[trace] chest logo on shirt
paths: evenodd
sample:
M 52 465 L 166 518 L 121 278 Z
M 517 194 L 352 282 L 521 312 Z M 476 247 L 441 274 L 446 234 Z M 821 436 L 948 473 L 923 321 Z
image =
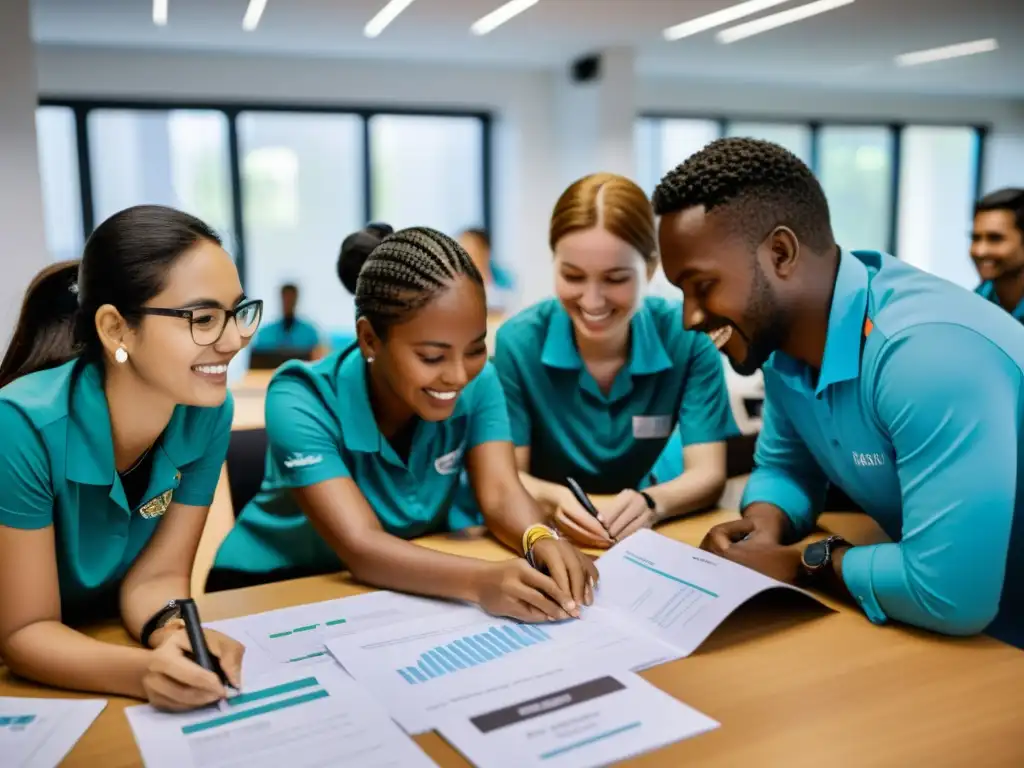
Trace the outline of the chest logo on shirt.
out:
M 880 453 L 875 452 L 865 453 L 853 451 L 852 454 L 854 464 L 859 467 L 867 467 L 884 466 L 886 463 L 884 456 Z
M 633 434 L 634 439 L 664 439 L 670 437 L 673 426 L 673 417 L 669 415 L 657 415 L 653 416 L 634 416 L 632 420 Z
M 168 508 L 171 502 L 173 495 L 173 490 L 169 490 L 147 502 L 139 508 L 139 514 L 146 519 L 152 519 L 162 516 Z
M 292 453 L 283 463 L 286 468 L 291 469 L 319 465 L 323 460 L 323 456 L 318 454 L 306 455 L 299 453 Z
M 436 459 L 434 463 L 435 469 L 440 475 L 450 475 L 455 474 L 461 470 L 461 461 L 464 449 L 461 445 L 459 448 Z

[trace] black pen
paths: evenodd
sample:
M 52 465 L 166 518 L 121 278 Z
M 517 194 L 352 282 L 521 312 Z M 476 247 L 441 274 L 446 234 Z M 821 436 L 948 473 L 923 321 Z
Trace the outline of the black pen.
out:
M 579 484 L 571 477 L 566 477 L 566 483 L 572 493 L 581 506 L 591 515 L 600 522 L 599 513 L 587 495 Z
M 178 601 L 182 617 L 192 650 L 192 652 L 186 654 L 202 668 L 212 672 L 217 676 L 225 687 L 233 688 L 223 669 L 220 664 L 219 659 L 211 653 L 205 639 L 197 606 L 193 599 L 189 598 Z

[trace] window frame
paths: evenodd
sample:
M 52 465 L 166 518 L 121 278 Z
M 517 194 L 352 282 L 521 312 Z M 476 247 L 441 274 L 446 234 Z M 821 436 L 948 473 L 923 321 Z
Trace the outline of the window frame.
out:
M 879 118 L 786 116 L 775 114 L 756 114 L 660 111 L 644 111 L 637 114 L 636 120 L 699 120 L 715 122 L 719 125 L 719 138 L 727 135 L 729 124 L 735 122 L 750 122 L 774 124 L 805 125 L 810 129 L 810 168 L 817 177 L 820 170 L 820 149 L 821 129 L 825 127 L 880 127 L 888 130 L 892 143 L 892 167 L 890 181 L 890 218 L 887 236 L 889 253 L 898 256 L 900 175 L 903 131 L 909 127 L 932 127 L 969 128 L 975 132 L 977 150 L 975 160 L 973 197 L 977 199 L 981 196 L 984 180 L 984 166 L 986 142 L 991 126 L 983 123 L 957 122 L 946 120 L 888 120 Z
M 481 110 L 453 109 L 440 107 L 420 108 L 385 105 L 360 106 L 338 103 L 287 104 L 272 102 L 234 102 L 191 100 L 181 101 L 175 100 L 87 99 L 56 96 L 38 98 L 37 107 L 55 106 L 70 108 L 74 118 L 83 236 L 86 240 L 96 227 L 89 146 L 88 116 L 93 110 L 114 109 L 141 111 L 201 110 L 221 112 L 227 118 L 230 201 L 236 244 L 236 264 L 244 282 L 246 275 L 246 257 L 241 156 L 237 119 L 242 112 L 270 112 L 351 115 L 360 119 L 362 128 L 363 216 L 366 223 L 374 220 L 372 207 L 373 189 L 370 119 L 377 115 L 472 118 L 481 122 L 481 207 L 483 219 L 479 224 L 489 231 L 493 229 L 493 156 L 493 113 Z

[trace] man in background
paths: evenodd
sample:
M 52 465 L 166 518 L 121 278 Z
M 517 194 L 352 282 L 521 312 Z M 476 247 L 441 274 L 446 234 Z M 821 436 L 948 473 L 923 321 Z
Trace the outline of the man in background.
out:
M 312 351 L 320 345 L 319 334 L 315 326 L 299 318 L 296 313 L 299 297 L 299 290 L 296 285 L 289 283 L 282 286 L 280 290 L 281 302 L 281 320 L 265 325 L 259 332 L 254 343 L 254 350 L 262 352 L 275 351 Z
M 467 228 L 458 237 L 458 242 L 467 252 L 483 278 L 487 296 L 488 307 L 491 314 L 502 315 L 509 307 L 511 298 L 512 280 L 509 274 L 492 260 L 490 236 L 486 230 L 481 228 Z
M 975 207 L 972 236 L 971 255 L 982 282 L 976 292 L 1000 306 L 1024 323 L 1024 189 L 1007 188 L 990 193 L 979 200 Z

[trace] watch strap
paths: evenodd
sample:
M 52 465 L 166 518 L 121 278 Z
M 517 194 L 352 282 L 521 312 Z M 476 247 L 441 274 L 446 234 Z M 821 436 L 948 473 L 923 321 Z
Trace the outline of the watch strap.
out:
M 824 539 L 809 544 L 805 549 L 801 557 L 801 567 L 805 576 L 813 578 L 822 572 L 831 567 L 833 559 L 833 553 L 836 548 L 847 543 L 844 538 L 835 534 Z M 819 563 L 813 566 L 809 564 L 806 559 L 806 550 L 812 547 L 824 547 L 823 557 Z
M 151 648 L 150 641 L 153 634 L 168 623 L 172 619 L 180 616 L 180 608 L 177 600 L 171 600 L 155 613 L 150 618 L 144 625 L 140 634 L 140 641 L 143 646 L 147 648 Z

